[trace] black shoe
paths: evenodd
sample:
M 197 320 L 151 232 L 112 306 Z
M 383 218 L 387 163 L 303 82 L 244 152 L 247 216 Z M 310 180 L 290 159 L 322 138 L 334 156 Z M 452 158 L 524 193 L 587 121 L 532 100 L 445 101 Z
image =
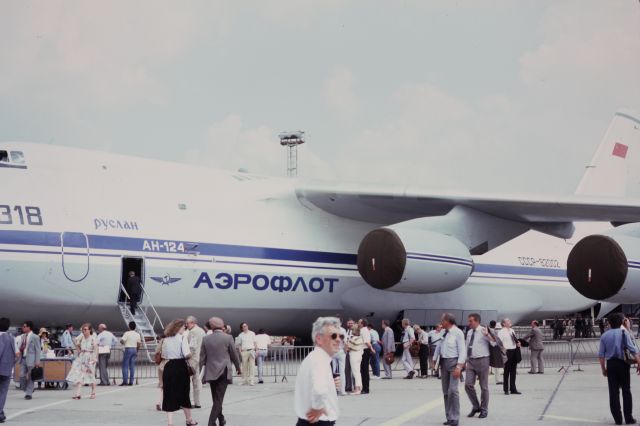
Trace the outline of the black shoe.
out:
M 509 391 L 504 391 L 505 396 L 506 395 L 509 395 L 510 394 Z
M 367 390 L 368 391 L 361 391 L 361 394 L 367 394 L 371 393 Z
M 539 372 L 536 374 L 544 374 L 544 372 Z
M 402 379 L 411 379 L 414 377 L 410 374 L 406 376 Z
M 202 407 L 199 405 L 193 405 L 192 408 L 195 409 L 199 409 Z
M 635 418 L 632 418 L 627 420 L 626 419 L 625 424 L 636 424 L 637 422 Z
M 458 422 L 449 422 L 449 426 L 458 426 Z
M 497 382 L 496 385 L 501 385 L 504 383 L 502 382 Z
M 621 425 L 623 424 L 622 420 L 615 420 L 615 424 L 617 425 Z
M 447 426 L 451 424 L 451 422 L 447 420 L 447 421 L 442 424 L 446 426 Z
M 122 383 L 118 386 L 127 386 L 128 384 L 123 382 L 124 383 Z
M 511 391 L 511 394 L 514 395 L 521 395 L 522 393 L 518 391 Z
M 259 380 L 258 384 L 262 384 L 265 382 L 263 380 Z
M 6 417 L 2 416 L 4 417 L 0 417 L 0 423 L 4 423 L 6 419 Z
M 133 383 L 129 383 L 128 386 L 133 386 Z
M 466 416 L 470 418 L 471 418 L 475 416 L 476 414 L 481 413 L 481 410 L 477 409 L 472 409 L 472 411 Z
M 535 372 L 531 371 L 529 371 L 528 374 L 537 374 Z
M 32 398 L 32 396 L 30 395 L 25 395 L 24 399 L 27 400 L 31 400 Z
M 488 414 L 487 412 L 481 412 L 481 415 L 480 413 L 479 418 L 485 418 L 489 415 Z

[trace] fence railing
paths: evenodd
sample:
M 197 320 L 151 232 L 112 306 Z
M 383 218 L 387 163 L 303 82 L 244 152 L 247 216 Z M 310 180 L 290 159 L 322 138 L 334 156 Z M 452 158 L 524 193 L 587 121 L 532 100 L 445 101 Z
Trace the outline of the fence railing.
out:
M 543 354 L 545 367 L 558 369 L 563 367 L 568 368 L 575 366 L 598 363 L 598 357 L 599 339 L 575 339 L 571 340 L 545 341 Z M 275 381 L 286 381 L 289 377 L 296 376 L 300 365 L 304 359 L 314 348 L 310 346 L 271 346 L 264 363 L 263 377 Z M 148 360 L 144 349 L 139 349 L 135 366 L 135 381 L 142 379 L 156 379 L 158 375 L 158 366 Z M 122 381 L 122 368 L 123 352 L 122 348 L 112 350 L 108 365 L 109 378 L 114 382 Z M 530 367 L 530 353 L 529 348 L 521 348 L 522 354 L 522 362 L 517 366 L 522 369 Z M 398 358 L 393 365 L 393 370 L 403 370 L 403 366 Z M 420 361 L 414 357 L 414 365 L 417 369 Z

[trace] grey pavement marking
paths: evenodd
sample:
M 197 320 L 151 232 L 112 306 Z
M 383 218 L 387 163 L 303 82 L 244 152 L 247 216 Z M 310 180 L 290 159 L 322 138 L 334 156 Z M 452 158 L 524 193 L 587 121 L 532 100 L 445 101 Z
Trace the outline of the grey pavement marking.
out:
M 544 420 L 545 416 L 557 394 L 565 378 L 569 371 L 569 369 L 565 368 L 563 373 L 558 383 L 550 397 L 543 411 L 538 419 L 540 421 Z

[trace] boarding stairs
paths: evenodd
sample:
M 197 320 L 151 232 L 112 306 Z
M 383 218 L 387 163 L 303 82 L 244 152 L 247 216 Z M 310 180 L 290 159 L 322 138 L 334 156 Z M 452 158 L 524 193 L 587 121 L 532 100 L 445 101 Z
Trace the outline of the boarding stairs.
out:
M 153 305 L 149 296 L 143 288 L 142 299 L 137 307 L 135 316 L 132 314 L 129 307 L 126 302 L 122 301 L 117 302 L 124 322 L 127 326 L 132 321 L 136 323 L 136 329 L 140 334 L 142 338 L 142 345 L 145 350 L 147 357 L 150 362 L 154 362 L 154 354 L 158 344 L 158 337 L 155 331 L 156 325 L 164 330 L 164 326 L 160 317 L 157 311 Z M 127 300 L 131 299 L 121 283 L 120 288 Z

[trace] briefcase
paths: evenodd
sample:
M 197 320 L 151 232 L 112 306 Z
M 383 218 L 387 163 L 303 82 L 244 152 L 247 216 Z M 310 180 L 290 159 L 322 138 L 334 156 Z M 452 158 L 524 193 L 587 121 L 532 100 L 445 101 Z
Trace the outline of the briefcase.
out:
M 31 380 L 35 382 L 36 381 L 42 381 L 44 377 L 44 372 L 42 367 L 34 367 L 31 371 Z

